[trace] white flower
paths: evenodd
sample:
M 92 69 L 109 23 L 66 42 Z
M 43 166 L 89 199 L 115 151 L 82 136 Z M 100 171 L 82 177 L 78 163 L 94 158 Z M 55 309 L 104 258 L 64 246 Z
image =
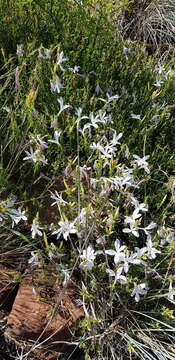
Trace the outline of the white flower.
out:
M 98 180 L 95 178 L 90 178 L 90 185 L 93 190 L 95 190 L 97 186 Z M 94 162 L 94 164 L 95 164 L 95 163 Z M 95 168 L 95 167 L 94 166 L 94 168 Z
M 116 272 L 112 271 L 114 270 L 108 269 L 106 271 L 111 277 L 115 277 L 114 282 L 115 285 L 116 281 L 118 281 L 122 284 L 126 284 L 127 282 L 127 278 L 123 275 L 122 274 L 122 268 L 120 267 Z
M 36 152 L 34 152 L 32 147 L 30 147 L 30 151 L 26 151 L 24 152 L 28 155 L 22 159 L 24 160 L 32 160 L 33 162 L 37 162 Z
M 90 147 L 91 149 L 100 151 L 101 153 L 103 151 L 103 147 L 99 142 L 97 143 L 93 142 L 92 146 L 91 144 Z
M 98 128 L 98 124 L 100 124 L 100 123 L 105 125 L 106 124 L 112 122 L 112 117 L 109 113 L 109 115 L 106 115 L 106 112 L 102 112 L 100 109 L 96 115 L 94 115 L 92 111 L 89 116 L 90 122 L 86 123 L 81 131 L 81 129 L 80 130 L 84 135 L 85 130 L 88 129 L 90 130 L 91 127 Z M 113 138 L 112 140 L 109 144 L 110 146 L 114 146 L 118 144 L 120 144 L 121 143 L 117 141 L 122 137 L 122 133 L 121 133 L 117 135 L 115 130 L 114 132 Z
M 172 280 L 170 280 L 169 289 L 167 296 L 168 300 L 173 301 L 174 301 L 175 293 L 175 287 L 173 290 L 172 284 Z
M 55 83 L 54 83 L 50 81 L 51 89 L 52 92 L 55 92 L 60 93 L 60 89 L 63 88 L 62 83 L 61 85 L 61 80 L 56 74 L 56 78 Z
M 135 237 L 139 237 L 139 231 L 138 233 L 139 228 L 135 226 L 131 226 L 130 228 L 124 228 L 122 231 L 125 233 L 132 233 Z
M 120 145 L 120 142 L 118 140 L 122 137 L 123 133 L 121 133 L 117 134 L 116 131 L 114 131 L 113 138 L 110 142 L 109 145 L 112 146 Z
M 16 52 L 17 56 L 22 57 L 24 54 L 24 45 L 23 44 L 19 44 L 18 46 L 17 44 L 17 51 Z
M 88 119 L 89 117 L 85 115 L 82 116 L 82 111 L 83 111 L 81 107 L 77 108 L 76 109 L 75 115 L 79 118 L 77 119 L 77 123 L 79 126 L 79 122 L 83 119 Z
M 139 201 L 135 198 L 131 196 L 131 197 L 128 198 L 131 199 L 131 204 L 134 205 L 135 209 L 137 209 L 139 211 L 147 212 L 148 210 L 148 205 L 144 203 L 139 203 Z
M 139 119 L 141 119 L 141 115 L 139 114 L 133 114 L 132 112 L 131 117 L 133 119 L 141 120 Z
M 59 102 L 60 108 L 58 115 L 60 115 L 61 112 L 71 107 L 71 105 L 67 104 L 68 105 L 64 105 L 64 99 L 61 97 L 56 100 Z
M 160 88 L 163 82 L 162 80 L 157 78 L 155 83 L 153 85 L 158 88 Z
M 161 241 L 161 245 L 165 245 L 166 242 L 171 243 L 169 244 L 174 243 L 175 239 L 175 234 L 174 230 L 170 228 L 165 228 L 164 226 L 162 227 L 157 231 L 158 235 L 162 238 Z
M 64 57 L 64 53 L 62 50 L 61 53 L 57 55 L 57 65 L 59 65 L 61 70 L 64 71 L 64 70 L 63 66 L 62 66 L 65 61 L 70 60 L 68 58 Z
M 5 218 L 5 216 L 4 215 L 0 214 L 0 222 L 2 222 Z
M 89 118 L 91 122 L 86 123 L 84 126 L 82 130 L 79 130 L 83 133 L 81 134 L 84 134 L 85 130 L 89 129 L 89 131 L 91 127 L 98 129 L 96 128 L 98 128 L 98 124 L 96 123 L 100 123 L 99 115 L 97 114 L 95 117 L 94 114 L 91 112 L 89 116 Z
M 152 242 L 151 237 L 149 237 L 146 243 L 146 248 L 145 248 L 147 252 L 147 255 L 149 259 L 154 259 L 156 258 L 156 254 L 161 253 L 161 252 L 157 250 L 157 249 L 153 247 L 153 243 Z
M 140 211 L 147 212 L 148 210 L 148 205 L 144 203 L 138 203 L 138 205 L 136 207 L 137 210 Z
M 106 243 L 106 241 L 105 236 L 102 236 L 96 239 L 96 243 L 102 245 L 100 244 L 105 245 Z
M 116 239 L 115 244 L 115 250 L 109 249 L 110 250 L 105 250 L 105 252 L 106 254 L 114 256 L 114 262 L 115 264 L 119 262 L 124 260 L 125 256 L 125 253 L 122 251 L 126 249 L 126 246 L 120 246 L 120 240 L 118 239 Z
M 160 63 L 158 63 L 158 64 L 155 68 L 154 70 L 160 74 L 165 70 L 165 67 Z
M 15 203 L 17 199 L 14 195 L 13 199 L 8 199 L 5 201 L 1 202 L 1 205 L 2 203 L 5 207 L 7 211 L 9 209 L 13 206 L 14 206 Z
M 101 184 L 101 187 L 100 196 L 108 196 L 111 192 L 113 190 L 113 186 L 106 181 L 106 182 L 103 183 L 105 184 Z
M 86 208 L 82 208 L 81 211 L 75 220 L 77 224 L 79 224 L 83 225 L 84 228 L 87 224 L 88 212 Z
M 71 275 L 70 274 L 70 270 L 66 269 L 62 269 L 61 272 L 64 276 L 63 285 L 64 286 L 66 286 L 68 282 L 70 279 Z
M 141 248 L 135 247 L 135 251 L 136 251 L 137 258 L 141 258 L 146 252 L 147 251 L 146 247 Z
M 101 153 L 105 155 L 105 156 L 110 158 L 112 156 L 107 153 L 106 155 L 106 151 L 105 147 L 102 146 L 99 142 L 97 143 L 93 142 L 92 146 L 91 144 L 90 147 L 91 149 L 100 151 Z
M 37 223 L 36 219 L 34 219 L 31 227 L 32 237 L 34 239 L 36 235 L 40 236 L 44 235 L 42 233 L 42 231 L 39 231 L 43 228 L 41 227 L 37 224 Z
M 110 96 L 107 92 L 106 96 L 107 94 L 107 100 L 102 98 L 99 98 L 99 100 L 100 100 L 106 104 L 109 104 L 111 102 L 116 102 L 119 98 L 119 96 L 117 94 L 112 96 Z
M 134 236 L 139 237 L 139 231 L 138 233 L 139 228 L 136 223 L 136 220 L 141 217 L 141 214 L 140 214 L 138 209 L 135 209 L 132 215 L 132 216 L 128 217 L 130 216 L 125 216 L 125 220 L 124 221 L 125 223 L 130 225 L 130 228 L 124 228 L 123 231 L 125 233 L 132 233 Z
M 12 227 L 14 227 L 14 225 L 19 223 L 21 220 L 25 220 L 23 221 L 27 220 L 27 218 L 25 214 L 25 211 L 22 211 L 20 207 L 16 210 L 17 209 L 11 209 L 8 211 L 10 218 L 11 216 L 12 222 Z
M 123 264 L 120 265 L 120 266 L 125 273 L 127 273 L 129 269 L 129 264 L 140 265 L 140 264 L 145 265 L 146 263 L 140 259 L 139 260 L 138 253 L 134 253 L 130 255 L 129 254 L 128 250 L 125 254 L 125 258 L 123 260 Z
M 48 160 L 45 157 L 41 152 L 40 150 L 33 151 L 33 149 L 34 148 L 30 147 L 30 151 L 26 151 L 24 152 L 28 155 L 22 159 L 25 160 L 30 160 L 34 162 L 34 163 L 39 162 L 40 162 L 44 165 L 47 165 L 48 164 Z
M 48 148 L 48 147 L 47 143 L 42 139 L 45 138 L 40 136 L 40 135 L 37 135 L 36 140 L 37 138 L 37 142 L 39 145 L 41 150 L 43 150 L 47 148 Z
M 122 166 L 117 169 L 117 175 L 113 178 L 108 178 L 108 181 L 112 183 L 118 191 L 119 190 L 123 190 L 125 186 L 125 189 L 128 189 L 128 187 L 132 187 L 136 188 L 138 187 L 135 183 L 134 177 L 132 173 L 133 173 L 133 169 L 132 169 L 125 167 Z
M 123 48 L 123 52 L 126 57 L 127 61 L 128 60 L 128 56 L 127 56 L 131 51 L 131 49 L 124 46 Z
M 168 104 L 164 101 L 160 107 L 160 110 L 164 110 L 165 108 Z M 156 107 L 156 104 L 155 105 Z
M 67 239 L 70 234 L 74 234 L 77 233 L 77 229 L 75 227 L 73 222 L 70 222 L 67 220 L 63 221 L 59 221 L 59 223 L 58 223 L 60 227 L 61 228 L 59 228 L 51 234 L 53 235 L 57 234 L 57 239 L 59 239 L 61 235 L 62 235 L 65 240 L 67 240 Z
M 95 90 L 96 94 L 98 95 L 103 93 L 102 89 L 101 88 L 99 85 L 100 84 L 97 84 Z
M 70 69 L 75 75 L 78 71 L 79 73 L 80 66 L 75 65 L 73 68 L 69 67 L 69 71 Z
M 102 154 L 102 158 L 107 159 L 109 159 L 116 155 L 117 148 L 115 146 L 112 140 L 111 142 L 104 146 L 103 146 L 98 142 L 99 143 L 94 143 L 94 141 L 92 145 L 90 145 L 90 147 L 91 149 L 100 151 Z
M 106 112 L 104 112 L 100 109 L 98 113 L 99 114 L 100 122 L 104 124 L 112 123 L 113 122 L 112 117 L 112 115 L 110 114 L 106 114 Z
M 14 206 L 15 202 L 15 198 L 10 200 L 8 199 L 5 201 L 0 201 L 0 211 L 1 209 L 0 216 L 0 221 L 2 221 L 8 217 L 5 215 L 9 215 L 10 217 L 10 211 L 13 209 L 10 209 Z
M 147 285 L 146 283 L 142 283 L 137 285 L 138 284 L 134 283 L 134 288 L 131 294 L 131 296 L 135 296 L 135 301 L 138 302 L 139 302 L 140 298 L 140 295 L 143 295 L 147 293 Z
M 92 269 L 94 265 L 94 261 L 96 257 L 96 254 L 94 250 L 90 244 L 84 251 L 83 249 L 83 254 L 79 257 L 83 260 L 80 264 L 80 268 L 85 269 L 91 270 Z
M 28 263 L 32 266 L 36 266 L 40 263 L 39 262 L 38 256 L 36 252 L 32 251 L 31 254 L 31 256 L 29 260 L 28 259 Z
M 81 120 L 82 111 L 83 111 L 81 107 L 77 107 L 79 108 L 76 108 L 76 112 L 75 113 L 79 120 L 80 118 Z M 87 118 L 88 118 L 88 117 L 87 116 Z
M 123 190 L 125 186 L 127 190 L 128 187 L 135 187 L 134 180 L 134 179 L 133 175 L 128 175 L 123 174 L 123 176 L 117 176 L 114 178 L 110 179 L 111 182 L 111 179 L 113 184 L 117 190 Z
M 157 225 L 157 224 L 153 222 L 152 221 L 149 225 L 144 228 L 141 229 L 144 231 L 148 238 L 149 236 L 150 238 L 150 231 L 156 227 Z
M 99 116 L 98 112 L 94 117 L 94 115 L 92 111 L 89 115 L 89 118 L 91 123 L 90 123 L 93 127 L 97 128 L 97 126 L 98 128 L 97 123 L 100 122 Z
M 156 123 L 154 124 L 158 123 L 158 119 L 159 115 L 156 115 L 152 116 L 152 118 L 150 120 L 151 123 Z
M 126 144 L 125 157 L 128 159 L 130 156 L 130 152 L 128 146 Z
M 137 165 L 138 167 L 142 168 L 148 173 L 150 173 L 150 171 L 148 167 L 148 162 L 145 160 L 148 160 L 150 156 L 149 155 L 145 156 L 142 158 L 138 157 L 140 156 L 134 155 L 133 156 L 135 160 L 132 163 Z
M 170 74 L 170 77 L 173 73 L 174 72 L 170 69 L 165 73 L 163 74 L 163 78 L 167 79 Z
M 51 206 L 58 205 L 58 204 L 65 205 L 68 203 L 64 200 L 63 199 L 61 194 L 60 196 L 56 190 L 55 189 L 55 194 L 51 192 L 50 191 L 51 195 L 51 199 L 55 200 L 52 204 Z
M 50 140 L 48 140 L 48 142 L 54 143 L 58 145 L 59 147 L 60 145 L 59 139 L 61 135 L 61 131 L 55 130 L 54 133 L 54 139 Z
M 41 58 L 46 59 L 50 59 L 51 57 L 50 53 L 50 49 L 44 48 L 45 47 L 41 48 L 38 49 L 39 53 L 38 57 Z

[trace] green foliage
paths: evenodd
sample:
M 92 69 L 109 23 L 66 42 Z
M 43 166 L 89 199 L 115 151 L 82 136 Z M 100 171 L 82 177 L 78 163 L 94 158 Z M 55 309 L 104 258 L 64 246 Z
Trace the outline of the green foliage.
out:
M 95 89 L 99 85 L 102 92 L 101 97 L 105 97 L 108 91 L 119 95 L 119 101 L 112 105 L 114 122 L 117 132 L 122 131 L 124 139 L 132 153 L 138 154 L 144 152 L 151 155 L 152 177 L 146 191 L 147 197 L 151 200 L 153 213 L 162 211 L 162 205 L 165 205 L 165 216 L 169 215 L 171 192 L 167 186 L 168 176 L 173 176 L 174 166 L 174 156 L 171 150 L 174 145 L 174 118 L 170 104 L 174 105 L 173 76 L 173 62 L 168 56 L 162 60 L 165 65 L 165 74 L 171 68 L 171 72 L 161 89 L 155 87 L 156 77 L 155 67 L 158 61 L 156 56 L 150 57 L 146 54 L 145 49 L 138 46 L 134 43 L 124 42 L 112 30 L 103 37 L 99 34 L 96 39 L 88 37 L 89 45 L 85 44 L 87 37 L 80 39 L 76 53 L 66 47 L 65 56 L 69 58 L 70 66 L 79 65 L 80 69 L 78 74 L 72 73 L 68 67 L 62 75 L 55 62 L 57 55 L 64 48 L 61 44 L 50 47 L 51 59 L 47 60 L 38 57 L 39 51 L 43 52 L 44 48 L 37 50 L 36 45 L 31 44 L 24 46 L 24 57 L 14 57 L 4 61 L 1 78 L 2 82 L 1 89 L 1 106 L 3 119 L 2 130 L 0 136 L 1 140 L 4 144 L 2 151 L 2 164 L 4 171 L 8 170 L 8 177 L 13 176 L 19 177 L 19 181 L 22 186 L 21 179 L 25 180 L 29 175 L 35 178 L 42 168 L 38 164 L 30 166 L 26 173 L 26 166 L 21 161 L 31 134 L 39 134 L 44 137 L 47 132 L 47 139 L 52 137 L 51 123 L 56 121 L 64 135 L 64 144 L 59 152 L 55 154 L 54 145 L 47 152 L 50 166 L 49 170 L 52 175 L 62 168 L 65 157 L 70 157 L 75 150 L 76 123 L 72 110 L 66 115 L 61 114 L 58 119 L 58 110 L 57 94 L 50 92 L 50 81 L 54 82 L 56 73 L 61 76 L 65 102 L 74 104 L 74 108 L 81 106 L 85 114 L 99 110 L 101 103 Z M 80 143 L 81 158 L 84 154 L 90 155 L 85 137 Z M 132 118 L 132 114 L 139 114 L 141 120 Z M 151 197 L 153 192 L 156 197 Z M 19 90 L 17 84 L 19 80 Z

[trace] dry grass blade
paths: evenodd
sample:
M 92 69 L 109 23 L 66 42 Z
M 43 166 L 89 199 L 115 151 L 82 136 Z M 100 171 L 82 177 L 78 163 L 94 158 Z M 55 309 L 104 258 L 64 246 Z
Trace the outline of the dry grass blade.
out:
M 175 2 L 172 0 L 164 0 L 141 1 L 135 0 L 126 8 L 121 10 L 119 15 L 117 21 L 120 25 L 122 34 L 126 37 L 136 40 L 141 40 L 151 45 L 154 50 L 161 48 L 167 48 L 168 45 L 173 45 L 175 36 Z

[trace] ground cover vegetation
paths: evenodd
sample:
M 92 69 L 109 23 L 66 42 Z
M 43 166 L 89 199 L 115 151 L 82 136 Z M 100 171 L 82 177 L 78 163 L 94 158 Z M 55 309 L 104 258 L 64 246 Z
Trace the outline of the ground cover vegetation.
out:
M 174 6 L 172 1 L 143 1 L 140 9 L 137 1 L 59 1 L 1 1 L 0 40 L 1 49 L 0 58 L 0 107 L 1 111 L 0 130 L 1 157 L 0 162 L 0 209 L 1 263 L 16 269 L 23 265 L 44 268 L 51 264 L 65 283 L 76 274 L 80 293 L 79 301 L 85 312 L 85 317 L 77 326 L 73 340 L 84 352 L 84 359 L 175 359 L 174 333 L 175 329 L 174 320 L 175 274 L 174 270 L 175 248 L 174 211 L 175 207 L 174 140 L 174 126 L 175 77 L 173 44 L 174 38 Z M 145 20 L 144 25 L 139 18 L 141 10 Z M 148 50 L 148 42 L 151 47 L 151 56 Z M 129 34 L 133 23 L 131 38 Z M 27 358 L 23 352 L 22 359 Z M 165 32 L 169 25 L 169 33 Z

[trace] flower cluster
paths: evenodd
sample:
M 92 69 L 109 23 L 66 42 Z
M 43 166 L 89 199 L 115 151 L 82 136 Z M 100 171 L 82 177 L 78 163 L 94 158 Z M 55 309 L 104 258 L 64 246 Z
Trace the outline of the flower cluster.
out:
M 48 80 L 51 96 L 55 98 L 58 108 L 50 124 L 52 135 L 31 134 L 23 160 L 42 165 L 50 165 L 44 154 L 60 149 L 68 129 L 64 127 L 62 119 L 71 117 L 70 133 L 76 130 L 77 153 L 74 159 L 65 165 L 65 177 L 64 181 L 65 189 L 60 191 L 56 190 L 50 191 L 51 207 L 59 213 L 57 223 L 42 226 L 37 215 L 31 223 L 31 235 L 32 239 L 45 236 L 45 231 L 50 233 L 57 245 L 70 247 L 82 273 L 92 274 L 93 270 L 98 272 L 102 263 L 104 279 L 108 278 L 113 285 L 113 291 L 117 287 L 124 287 L 130 291 L 130 295 L 137 302 L 149 292 L 149 281 L 147 275 L 152 263 L 160 256 L 163 247 L 174 242 L 174 231 L 161 226 L 156 231 L 157 225 L 151 218 L 146 198 L 141 199 L 143 177 L 151 179 L 150 155 L 139 156 L 138 154 L 131 154 L 127 145 L 122 143 L 123 133 L 115 128 L 112 113 L 113 104 L 120 101 L 121 95 L 114 95 L 111 86 L 107 91 L 106 96 L 98 98 L 98 104 L 102 104 L 99 110 L 88 110 L 88 114 L 84 114 L 84 107 L 74 108 L 64 96 L 66 73 L 73 78 L 84 76 L 79 73 L 80 66 L 76 65 L 68 66 L 68 59 L 58 46 L 55 63 L 53 65 L 52 78 Z M 0 219 L 1 223 L 8 218 L 12 221 L 12 227 L 16 226 L 22 220 L 27 221 L 26 213 L 19 207 L 15 209 L 12 203 L 5 202 L 1 204 Z M 162 87 L 166 77 L 170 75 L 170 71 L 166 70 L 160 62 L 155 68 L 156 79 L 153 85 L 158 88 Z M 53 262 L 67 255 L 59 252 L 55 244 L 47 244 L 48 257 Z M 51 60 L 52 56 L 52 50 L 40 46 L 38 53 L 41 62 Z M 174 297 L 173 282 L 170 275 L 166 298 L 172 301 Z M 32 252 L 28 263 L 33 266 L 39 265 L 39 257 L 37 252 Z M 145 114 L 141 114 L 130 112 L 130 118 L 137 122 L 141 121 Z M 95 88 L 94 97 L 97 98 L 99 94 L 105 93 L 97 82 Z M 65 269 L 61 268 L 66 283 L 70 276 L 67 263 Z M 19 77 L 19 71 L 17 67 L 15 75 L 16 88 L 20 88 Z M 22 58 L 24 51 L 23 45 L 18 45 L 17 56 Z M 87 161 L 85 161 L 86 153 L 83 159 L 80 157 L 86 143 Z M 126 60 L 129 55 L 129 50 L 125 47 L 123 50 Z M 132 105 L 136 103 L 136 96 L 134 92 Z

